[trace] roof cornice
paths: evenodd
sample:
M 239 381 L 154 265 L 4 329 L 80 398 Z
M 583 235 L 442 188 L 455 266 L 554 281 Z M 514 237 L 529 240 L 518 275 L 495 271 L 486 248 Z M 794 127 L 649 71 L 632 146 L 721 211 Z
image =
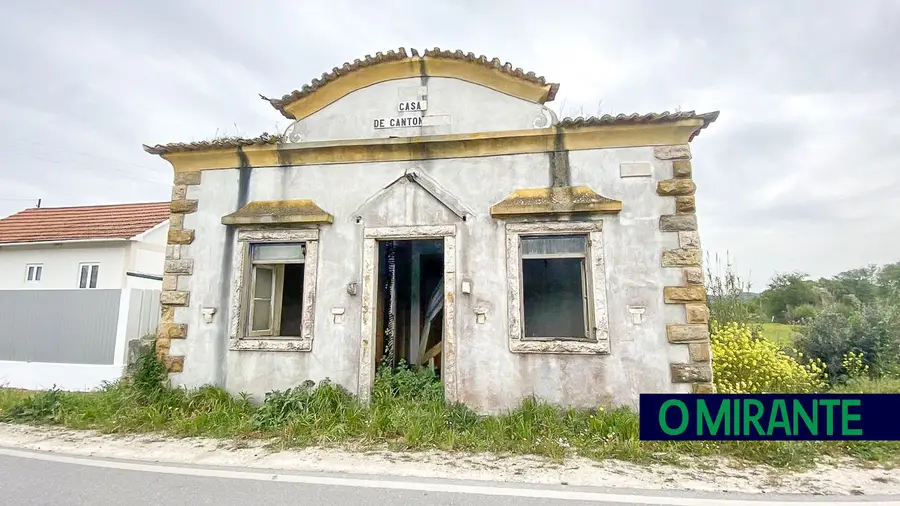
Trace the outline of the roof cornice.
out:
M 262 167 L 316 165 L 479 157 L 550 152 L 561 149 L 574 151 L 592 149 L 687 144 L 699 131 L 708 125 L 710 119 L 702 115 L 691 117 L 664 117 L 660 115 L 655 120 L 637 121 L 628 120 L 610 123 L 562 126 L 539 129 L 410 137 L 288 143 L 272 142 L 267 138 L 258 142 L 243 139 L 238 144 L 200 143 L 145 147 L 148 152 L 158 154 L 171 163 L 176 173 L 216 169 L 230 169 L 242 167 Z
M 411 49 L 409 54 L 402 46 L 398 51 L 378 52 L 374 57 L 369 55 L 334 68 L 309 84 L 278 99 L 261 96 L 286 117 L 295 120 L 305 118 L 353 92 L 377 83 L 399 79 L 425 77 L 442 77 L 458 79 L 480 85 L 528 101 L 542 104 L 554 99 L 559 87 L 558 83 L 549 83 L 545 78 L 494 58 L 457 51 L 442 50 L 437 48 L 425 50 L 421 56 L 416 49 Z

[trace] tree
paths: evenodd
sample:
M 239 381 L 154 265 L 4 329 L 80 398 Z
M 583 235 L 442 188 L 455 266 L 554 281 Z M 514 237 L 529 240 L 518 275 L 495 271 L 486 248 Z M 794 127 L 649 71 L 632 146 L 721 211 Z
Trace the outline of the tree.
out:
M 762 306 L 769 316 L 782 323 L 789 323 L 790 309 L 805 305 L 819 305 L 821 297 L 815 283 L 807 279 L 808 274 L 800 272 L 792 272 L 794 273 L 776 274 L 770 282 L 766 290 L 761 294 L 762 300 Z
M 835 301 L 839 301 L 844 300 L 847 296 L 852 295 L 862 304 L 869 304 L 875 301 L 879 295 L 879 287 L 877 283 L 878 279 L 877 275 L 880 269 L 875 265 L 868 265 L 870 266 L 850 270 L 842 272 L 830 279 L 823 279 L 818 282 L 819 285 L 826 289 Z
M 900 302 L 900 262 L 890 264 L 886 264 L 876 273 L 876 282 L 878 286 L 880 296 L 883 298 Z

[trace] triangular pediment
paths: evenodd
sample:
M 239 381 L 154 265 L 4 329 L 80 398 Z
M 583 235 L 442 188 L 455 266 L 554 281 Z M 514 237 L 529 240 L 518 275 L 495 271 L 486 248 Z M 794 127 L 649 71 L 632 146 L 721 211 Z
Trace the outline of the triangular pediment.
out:
M 464 220 L 472 213 L 457 197 L 446 190 L 430 177 L 415 170 L 407 170 L 404 174 L 368 199 L 352 214 L 356 220 L 370 226 L 400 226 L 448 224 Z

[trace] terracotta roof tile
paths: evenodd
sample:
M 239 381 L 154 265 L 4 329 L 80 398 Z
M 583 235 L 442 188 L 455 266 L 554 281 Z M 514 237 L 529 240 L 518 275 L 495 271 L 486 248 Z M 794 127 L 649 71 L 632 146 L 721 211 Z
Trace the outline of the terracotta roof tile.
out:
M 367 55 L 361 60 L 357 59 L 352 62 L 346 62 L 340 67 L 334 67 L 330 73 L 323 73 L 320 79 L 313 79 L 311 83 L 284 96 L 280 99 L 270 98 L 260 95 L 262 99 L 266 100 L 286 117 L 290 119 L 296 119 L 285 110 L 285 106 L 312 93 L 331 81 L 358 69 L 382 63 L 420 57 L 418 50 L 411 48 L 409 54 L 405 48 L 401 47 L 396 51 L 390 50 L 385 53 L 377 52 L 375 56 Z M 520 68 L 514 68 L 509 62 L 503 63 L 497 58 L 489 58 L 483 55 L 477 56 L 473 53 L 469 52 L 445 50 L 436 47 L 424 51 L 423 57 L 461 60 L 479 63 L 485 67 L 492 68 L 527 81 L 541 85 L 551 85 L 546 101 L 553 101 L 559 87 L 559 83 L 550 83 L 542 76 L 538 76 L 533 72 L 527 72 Z
M 717 119 L 720 111 L 698 114 L 693 111 L 682 111 L 673 113 L 666 111 L 662 113 L 634 114 L 627 115 L 621 114 L 614 116 L 608 114 L 598 117 L 594 116 L 573 118 L 567 117 L 560 120 L 557 126 L 564 127 L 571 127 L 622 124 L 646 124 L 672 122 L 685 119 L 700 119 L 704 121 L 703 125 L 691 136 L 691 140 L 699 134 L 699 132 Z
M 672 122 L 685 119 L 700 119 L 704 121 L 703 125 L 692 135 L 691 140 L 698 135 L 700 131 L 716 120 L 719 115 L 718 111 L 708 113 L 698 114 L 693 111 L 671 113 L 667 111 L 662 113 L 636 114 L 627 115 L 621 114 L 615 116 L 609 115 L 604 115 L 600 117 L 590 117 L 564 118 L 557 123 L 559 127 L 574 127 L 599 125 L 642 124 Z M 281 143 L 282 135 L 265 133 L 258 137 L 250 138 L 227 138 L 210 141 L 205 141 L 185 143 L 158 144 L 154 146 L 144 146 L 144 150 L 150 154 L 161 155 L 176 152 L 198 151 L 208 149 L 221 149 L 252 145 L 276 144 Z
M 131 238 L 154 227 L 168 219 L 170 214 L 170 202 L 142 203 L 114 205 L 47 208 L 34 208 L 25 210 L 0 220 L 0 244 L 97 239 Z
M 258 137 L 248 138 L 233 137 L 217 139 L 210 141 L 198 141 L 187 143 L 180 143 L 158 144 L 154 146 L 143 145 L 144 149 L 149 154 L 160 155 L 173 152 L 182 152 L 203 150 L 210 149 L 218 149 L 239 147 L 254 145 L 277 144 L 282 140 L 283 136 L 279 134 L 272 134 L 264 133 Z

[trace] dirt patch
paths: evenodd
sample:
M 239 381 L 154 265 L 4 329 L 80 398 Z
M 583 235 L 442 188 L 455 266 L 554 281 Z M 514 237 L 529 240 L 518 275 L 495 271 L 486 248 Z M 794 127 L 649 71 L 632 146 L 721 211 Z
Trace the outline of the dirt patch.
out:
M 265 441 L 244 440 L 234 441 L 200 438 L 173 439 L 156 435 L 104 435 L 96 432 L 18 425 L 0 424 L 0 446 L 85 456 L 167 463 L 288 470 L 303 472 L 331 472 L 543 484 L 637 488 L 641 489 L 832 495 L 900 494 L 900 469 L 864 468 L 839 460 L 802 472 L 788 472 L 766 466 L 741 466 L 724 459 L 692 459 L 690 466 L 682 467 L 660 464 L 641 465 L 614 460 L 599 462 L 575 457 L 558 463 L 542 457 L 458 453 L 437 451 L 415 452 L 396 452 L 385 449 L 360 451 L 350 449 L 318 448 L 276 451 Z

